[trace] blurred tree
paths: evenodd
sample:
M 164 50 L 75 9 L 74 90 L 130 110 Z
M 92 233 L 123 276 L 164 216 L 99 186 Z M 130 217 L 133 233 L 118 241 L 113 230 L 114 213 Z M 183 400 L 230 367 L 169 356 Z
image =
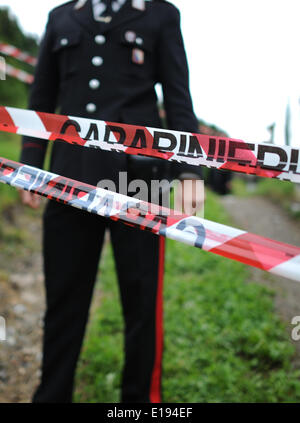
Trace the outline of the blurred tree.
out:
M 290 146 L 290 125 L 291 117 L 290 104 L 288 103 L 286 107 L 285 122 L 285 145 Z
M 267 142 L 274 144 L 274 132 L 276 127 L 276 123 L 274 123 L 272 124 L 267 127 L 267 131 L 268 130 L 270 134 L 270 138 Z
M 225 195 L 231 193 L 231 188 L 232 172 L 225 170 L 211 169 L 203 167 L 204 180 L 207 185 L 215 192 L 220 195 Z M 209 124 L 204 121 L 200 119 L 199 122 L 199 132 L 206 135 L 218 137 L 229 137 L 227 133 L 213 124 Z
M 203 178 L 206 184 L 215 192 L 220 195 L 225 195 L 231 193 L 231 185 L 232 173 L 226 170 L 210 169 L 211 168 L 202 167 Z M 207 124 L 203 119 L 198 119 L 199 127 L 199 133 L 211 136 L 226 137 L 227 139 L 228 134 L 213 124 Z M 164 108 L 163 103 L 159 102 L 159 111 L 161 120 L 164 128 L 167 128 L 166 112 Z
M 9 8 L 4 7 L 0 9 L 0 42 L 5 42 L 31 54 L 31 55 L 36 56 L 38 52 L 38 39 L 31 35 L 24 34 L 15 17 L 11 13 Z M 24 83 L 8 76 L 5 81 L 0 81 L 0 101 L 1 105 L 19 107 L 25 107 L 27 103 L 28 93 L 28 86 Z M 16 59 L 2 55 L 4 56 L 7 63 L 15 67 L 26 71 L 32 74 L 34 70 L 32 66 L 21 62 Z

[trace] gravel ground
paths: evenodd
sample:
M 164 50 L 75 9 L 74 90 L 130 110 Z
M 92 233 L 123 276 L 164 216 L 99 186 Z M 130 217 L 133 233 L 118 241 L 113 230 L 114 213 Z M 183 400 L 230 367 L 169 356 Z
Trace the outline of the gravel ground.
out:
M 279 206 L 262 197 L 238 197 L 229 195 L 220 198 L 222 203 L 231 217 L 236 227 L 263 236 L 276 240 L 298 246 L 300 246 L 300 222 L 294 220 Z M 275 308 L 287 326 L 287 330 L 290 334 L 293 327 L 290 322 L 294 316 L 300 316 L 300 284 L 285 278 L 275 276 L 261 270 L 251 267 L 249 282 L 254 282 L 263 284 L 269 287 L 275 291 Z M 300 341 L 296 342 L 290 339 L 296 345 L 297 353 L 294 363 L 296 367 L 300 368 Z
M 42 343 L 43 319 L 45 308 L 45 299 L 43 281 L 41 247 L 41 218 L 29 212 L 25 212 L 23 207 L 19 206 L 9 212 L 5 218 L 8 228 L 13 227 L 13 233 L 21 233 L 21 241 L 4 244 L 0 244 L 0 316 L 4 317 L 6 321 L 7 338 L 5 342 L 0 342 L 0 403 L 29 403 L 39 382 L 41 373 L 40 371 Z M 99 307 L 101 299 L 101 293 L 98 283 L 95 287 L 92 305 L 92 311 Z M 110 239 L 106 236 L 106 243 Z

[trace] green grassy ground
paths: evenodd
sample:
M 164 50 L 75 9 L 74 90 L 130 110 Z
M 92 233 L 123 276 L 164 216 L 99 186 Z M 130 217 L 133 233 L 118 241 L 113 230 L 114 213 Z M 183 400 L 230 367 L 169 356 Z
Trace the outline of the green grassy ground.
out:
M 165 350 L 163 368 L 163 401 L 175 402 L 287 402 L 300 400 L 300 373 L 294 370 L 291 363 L 294 351 L 287 332 L 274 312 L 272 293 L 260 285 L 246 283 L 248 269 L 242 264 L 168 240 L 164 293 L 165 303 Z M 100 268 L 100 288 L 102 292 L 101 306 L 92 316 L 77 372 L 77 388 L 75 397 L 77 402 L 118 402 L 120 393 L 120 375 L 123 357 L 122 320 L 112 254 L 108 247 Z M 231 224 L 214 194 L 208 193 L 206 205 L 206 218 L 220 222 Z
M 17 160 L 19 159 L 20 143 L 20 137 L 16 135 L 2 132 L 0 132 L 0 156 L 8 159 Z M 0 213 L 15 202 L 17 198 L 17 191 L 6 185 L 0 183 Z M 0 222 L 0 228 L 1 226 L 1 220 Z
M 16 161 L 20 161 L 21 142 L 21 138 L 19 135 L 3 132 L 0 131 L 0 157 L 2 157 Z M 0 215 L 4 210 L 8 208 L 16 202 L 18 198 L 18 194 L 16 189 L 14 189 L 7 185 L 0 183 Z M 45 168 L 48 169 L 49 167 L 49 162 L 51 147 L 52 146 L 50 143 L 45 160 Z M 1 225 L 1 219 L 0 221 L 0 227 Z

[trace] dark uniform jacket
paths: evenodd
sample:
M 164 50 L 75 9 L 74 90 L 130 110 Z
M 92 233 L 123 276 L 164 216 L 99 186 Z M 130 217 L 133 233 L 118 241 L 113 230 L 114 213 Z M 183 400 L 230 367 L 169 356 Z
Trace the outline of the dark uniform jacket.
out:
M 54 9 L 50 13 L 45 35 L 41 44 L 38 62 L 30 97 L 29 108 L 33 110 L 105 120 L 114 122 L 161 127 L 162 123 L 159 116 L 155 86 L 158 81 L 162 84 L 167 118 L 167 124 L 170 129 L 198 132 L 198 123 L 194 114 L 189 90 L 188 67 L 180 27 L 180 12 L 170 3 L 160 0 L 146 1 L 144 11 L 134 8 L 131 0 L 128 1 L 109 23 L 96 22 L 93 16 L 91 0 L 88 0 L 83 7 L 76 9 L 77 1 L 72 1 Z M 60 142 L 55 142 L 51 154 L 51 171 L 72 178 L 96 185 L 100 179 L 118 180 L 118 172 L 128 170 L 128 155 L 121 153 L 103 151 L 73 146 Z M 48 142 L 24 137 L 21 162 L 42 168 Z M 199 168 L 186 165 L 176 165 L 157 159 L 145 159 L 146 164 L 142 169 L 160 169 L 160 176 L 165 176 L 171 165 L 173 177 L 187 171 L 201 174 Z

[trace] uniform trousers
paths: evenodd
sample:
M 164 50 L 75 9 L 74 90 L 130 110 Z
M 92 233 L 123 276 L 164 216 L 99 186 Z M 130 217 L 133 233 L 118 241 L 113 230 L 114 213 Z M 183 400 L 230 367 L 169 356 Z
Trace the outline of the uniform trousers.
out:
M 124 342 L 124 351 L 125 357 L 122 377 L 121 402 L 161 402 L 161 380 L 163 345 L 163 285 L 164 263 L 164 239 L 146 231 L 141 230 L 52 201 L 48 201 L 43 218 L 43 244 L 46 293 L 46 311 L 44 321 L 42 376 L 41 382 L 34 395 L 33 403 L 60 403 L 71 402 L 74 383 L 74 376 L 89 314 L 89 309 L 105 234 L 105 230 L 109 228 L 114 255 L 125 327 Z

